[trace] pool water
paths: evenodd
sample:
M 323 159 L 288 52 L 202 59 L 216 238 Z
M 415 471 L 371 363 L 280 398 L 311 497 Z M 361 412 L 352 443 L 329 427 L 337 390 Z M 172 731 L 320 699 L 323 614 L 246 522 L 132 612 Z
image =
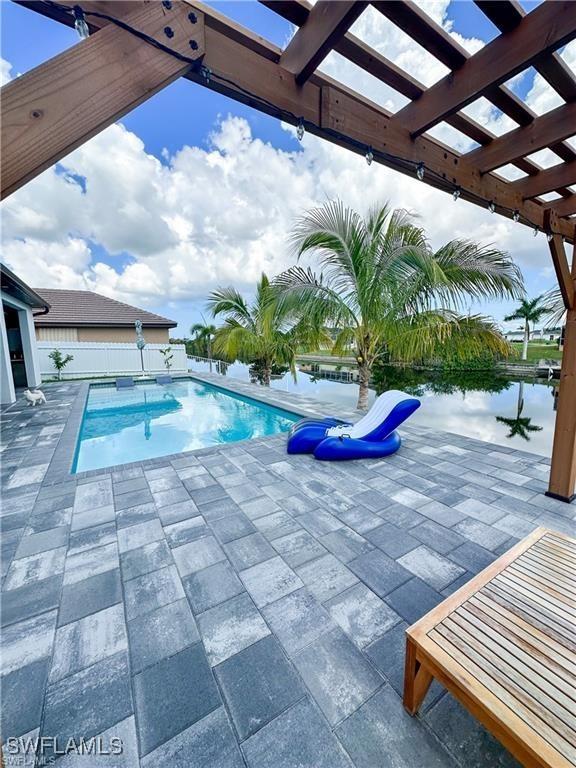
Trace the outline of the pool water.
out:
M 112 386 L 90 388 L 80 431 L 73 471 L 80 472 L 149 459 L 180 452 L 274 434 L 287 431 L 300 416 L 256 401 L 226 392 L 216 387 L 190 380 L 182 380 L 162 386 L 153 383 L 137 384 L 134 388 L 119 390 Z

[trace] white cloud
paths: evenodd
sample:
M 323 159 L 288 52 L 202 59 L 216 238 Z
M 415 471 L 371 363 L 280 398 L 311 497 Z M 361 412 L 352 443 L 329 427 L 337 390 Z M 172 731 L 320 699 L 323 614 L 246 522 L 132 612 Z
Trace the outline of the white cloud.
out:
M 4 59 L 0 57 L 0 86 L 2 86 L 8 82 L 12 79 L 11 71 L 12 67 L 10 63 Z
M 253 136 L 247 121 L 230 115 L 218 121 L 205 147 L 185 146 L 173 155 L 163 153 L 163 162 L 147 152 L 141 139 L 121 125 L 112 126 L 65 158 L 57 169 L 47 170 L 3 203 L 3 258 L 28 282 L 37 287 L 89 288 L 132 303 L 154 307 L 175 302 L 199 303 L 215 285 L 233 283 L 248 291 L 263 270 L 273 275 L 293 262 L 286 240 L 295 217 L 307 208 L 337 196 L 362 212 L 375 202 L 384 200 L 418 212 L 435 245 L 456 237 L 470 237 L 511 251 L 521 267 L 540 271 L 548 267 L 547 247 L 542 237 L 533 239 L 529 230 L 462 201 L 454 204 L 449 196 L 374 163 L 368 168 L 363 158 L 309 135 L 291 152 L 277 149 Z M 447 70 L 371 7 L 356 23 L 353 32 L 429 85 L 443 76 Z M 333 53 L 322 66 L 325 71 L 344 80 L 395 112 L 406 102 L 397 94 Z M 483 99 L 470 106 L 469 112 L 497 134 L 514 125 Z M 456 35 L 447 16 L 448 0 L 427 4 L 425 9 L 471 53 L 479 49 L 484 42 Z M 537 76 L 527 98 L 537 111 L 546 109 L 550 94 Z M 457 140 L 460 150 L 470 149 L 471 141 L 442 125 L 435 134 L 447 142 Z M 574 44 L 563 51 L 564 60 L 575 63 L 576 51 Z M 0 76 L 9 77 L 10 66 L 2 61 Z

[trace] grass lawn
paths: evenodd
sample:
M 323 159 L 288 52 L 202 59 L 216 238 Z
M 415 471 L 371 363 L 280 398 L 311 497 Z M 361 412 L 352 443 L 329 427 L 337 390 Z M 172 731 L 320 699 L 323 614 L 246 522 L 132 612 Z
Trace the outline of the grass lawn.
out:
M 533 342 L 528 345 L 527 363 L 537 363 L 540 359 L 544 359 L 562 361 L 562 352 L 558 349 L 556 344 L 548 344 L 537 342 Z M 513 364 L 522 364 L 521 356 L 522 354 L 522 343 L 517 342 L 513 342 L 513 346 L 518 351 L 518 357 L 509 358 L 508 363 Z

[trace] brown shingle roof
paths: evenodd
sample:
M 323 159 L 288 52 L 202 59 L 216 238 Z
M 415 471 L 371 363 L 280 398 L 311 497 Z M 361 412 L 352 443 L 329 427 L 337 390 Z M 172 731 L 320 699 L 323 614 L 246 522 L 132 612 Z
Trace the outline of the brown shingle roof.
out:
M 34 290 L 50 305 L 49 313 L 35 318 L 35 325 L 40 326 L 64 326 L 68 327 L 85 326 L 133 326 L 136 320 L 140 319 L 144 327 L 162 327 L 167 328 L 176 327 L 176 322 L 156 314 L 115 300 L 90 291 L 74 290 L 48 289 L 39 288 Z

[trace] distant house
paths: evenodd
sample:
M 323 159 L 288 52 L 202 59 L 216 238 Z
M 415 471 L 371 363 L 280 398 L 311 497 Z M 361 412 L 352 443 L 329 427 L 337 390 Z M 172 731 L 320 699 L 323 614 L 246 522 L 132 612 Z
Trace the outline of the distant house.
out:
M 116 343 L 136 341 L 135 320 L 141 320 L 146 343 L 160 344 L 169 342 L 169 330 L 177 326 L 176 322 L 151 312 L 129 305 L 90 291 L 51 289 L 38 288 L 34 290 L 50 307 L 49 315 L 41 315 L 34 318 L 37 340 L 49 342 L 89 342 Z

